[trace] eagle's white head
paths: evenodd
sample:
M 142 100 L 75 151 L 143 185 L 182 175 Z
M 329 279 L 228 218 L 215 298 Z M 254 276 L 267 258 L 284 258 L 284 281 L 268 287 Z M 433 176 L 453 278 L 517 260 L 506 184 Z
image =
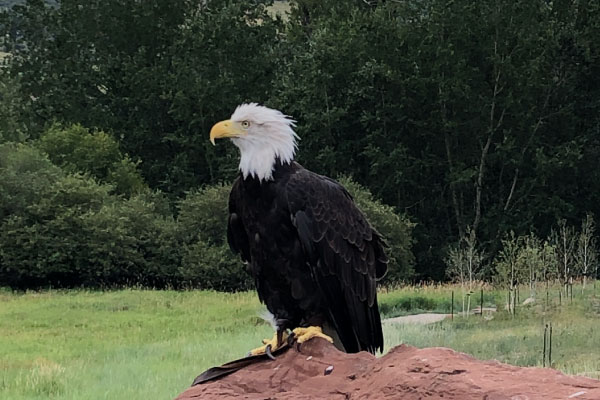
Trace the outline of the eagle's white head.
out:
M 277 159 L 284 163 L 289 163 L 293 160 L 299 138 L 293 129 L 295 121 L 278 110 L 272 109 L 253 103 L 239 105 L 229 119 L 222 121 L 213 126 L 210 133 L 210 139 L 214 146 L 216 138 L 231 138 L 232 142 L 240 149 L 241 156 L 239 168 L 245 178 L 253 176 L 262 181 L 272 179 L 273 170 Z

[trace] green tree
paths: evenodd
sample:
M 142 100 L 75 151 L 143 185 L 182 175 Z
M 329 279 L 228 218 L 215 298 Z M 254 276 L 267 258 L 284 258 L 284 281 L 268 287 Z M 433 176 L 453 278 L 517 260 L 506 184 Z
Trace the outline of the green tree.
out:
M 521 239 L 521 247 L 518 252 L 517 259 L 517 269 L 522 272 L 522 273 L 528 282 L 530 290 L 530 297 L 535 299 L 536 291 L 536 285 L 539 280 L 544 278 L 544 269 L 547 267 L 545 262 L 546 254 L 544 254 L 544 245 L 540 239 L 532 233 L 528 236 L 526 236 Z
M 460 283 L 462 295 L 462 311 L 468 316 L 470 312 L 471 298 L 473 291 L 473 284 L 481 275 L 481 270 L 484 256 L 481 250 L 474 241 L 475 236 L 471 234 L 470 230 L 468 227 L 465 235 L 458 244 L 450 247 L 446 259 L 447 268 L 446 272 L 449 278 L 454 281 Z M 466 308 L 465 307 L 465 296 L 468 296 Z
M 0 144 L 8 141 L 15 142 L 23 142 L 26 138 L 26 128 L 21 118 L 19 112 L 21 108 L 19 96 L 19 85 L 17 79 L 11 79 L 6 70 L 6 67 L 3 67 L 0 59 Z
M 577 238 L 574 228 L 568 225 L 566 219 L 559 219 L 557 229 L 553 229 L 551 233 L 551 242 L 556 251 L 555 255 L 556 255 L 558 270 L 557 276 L 561 279 L 566 290 L 567 285 L 572 283 L 574 276 L 575 269 L 574 266 L 575 247 Z
M 228 157 L 233 162 L 233 149 L 209 147 L 207 136 L 212 123 L 228 117 L 236 105 L 244 101 L 264 101 L 277 60 L 272 55 L 272 43 L 276 40 L 277 24 L 268 14 L 265 1 L 247 1 L 234 2 L 219 0 L 206 1 L 180 0 L 173 1 L 97 0 L 87 1 L 63 0 L 58 8 L 45 6 L 41 0 L 28 0 L 25 5 L 15 7 L 13 20 L 18 21 L 19 31 L 11 36 L 14 59 L 10 67 L 11 75 L 21 77 L 20 97 L 31 104 L 31 112 L 25 116 L 31 137 L 35 138 L 46 129 L 49 121 L 55 121 L 68 125 L 74 123 L 108 132 L 119 138 L 121 148 L 135 160 L 141 160 L 142 174 L 150 186 L 178 196 L 191 187 L 233 177 L 236 165 L 217 160 L 216 155 Z
M 578 273 L 583 276 L 583 291 L 585 288 L 588 276 L 592 276 L 596 272 L 598 261 L 598 252 L 595 234 L 595 222 L 593 216 L 588 213 L 582 222 L 581 229 L 577 237 L 577 242 L 574 256 L 575 260 L 575 267 Z
M 519 263 L 519 253 L 522 247 L 522 237 L 517 237 L 513 231 L 505 235 L 501 242 L 502 247 L 497 256 L 495 261 L 496 277 L 495 281 L 509 289 L 509 295 L 507 301 L 509 311 L 514 312 L 514 307 L 516 300 L 516 291 L 519 284 L 527 280 L 527 271 L 520 267 L 523 265 Z
M 575 14 L 566 13 L 564 3 L 530 2 L 431 1 L 408 4 L 392 2 L 366 4 L 352 1 L 324 5 L 309 1 L 299 2 L 292 15 L 286 46 L 293 60 L 281 70 L 274 102 L 300 120 L 301 156 L 307 166 L 330 175 L 349 167 L 358 181 L 366 184 L 387 203 L 409 208 L 409 213 L 420 223 L 415 230 L 417 258 L 421 264 L 439 265 L 441 247 L 431 244 L 452 242 L 463 236 L 468 225 L 474 240 L 497 252 L 501 233 L 511 228 L 523 234 L 533 225 L 547 234 L 557 215 L 568 214 L 571 219 L 580 200 L 572 196 L 574 181 L 566 179 L 584 165 L 578 161 L 586 151 L 592 153 L 583 143 L 584 134 L 573 131 L 579 120 L 571 111 L 580 98 L 575 86 L 589 47 L 579 31 L 599 9 L 588 4 Z M 548 203 L 548 181 L 561 181 L 561 187 Z M 587 135 L 586 143 L 595 136 Z

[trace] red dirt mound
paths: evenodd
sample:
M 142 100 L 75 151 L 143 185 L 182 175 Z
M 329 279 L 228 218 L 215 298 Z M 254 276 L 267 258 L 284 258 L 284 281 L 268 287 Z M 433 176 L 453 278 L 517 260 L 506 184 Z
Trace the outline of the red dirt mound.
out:
M 404 345 L 398 346 L 382 357 L 376 358 L 368 353 L 344 354 L 322 339 L 314 339 L 303 345 L 299 352 L 295 349 L 290 349 L 278 355 L 277 359 L 260 361 L 223 378 L 191 387 L 179 396 L 177 400 L 200 399 L 401 399 L 405 400 L 428 399 L 493 400 L 508 399 L 513 400 L 554 399 L 600 400 L 600 381 L 582 377 L 568 376 L 552 369 L 532 368 L 522 368 L 495 362 L 479 361 L 467 355 L 445 348 L 433 348 L 419 349 Z

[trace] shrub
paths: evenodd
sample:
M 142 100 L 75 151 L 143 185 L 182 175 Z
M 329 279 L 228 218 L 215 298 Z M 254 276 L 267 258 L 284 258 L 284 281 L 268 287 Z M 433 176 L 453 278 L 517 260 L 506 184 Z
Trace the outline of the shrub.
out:
M 86 214 L 83 221 L 86 240 L 85 258 L 92 269 L 85 273 L 86 280 L 94 279 L 104 284 L 140 284 L 145 286 L 164 287 L 170 285 L 177 285 L 180 280 L 178 273 L 180 258 L 180 251 L 174 237 L 175 223 L 171 216 L 164 216 L 157 213 L 155 203 L 146 196 L 135 196 L 126 200 L 107 202 L 96 212 Z
M 83 286 L 141 285 L 160 287 L 179 284 L 180 279 L 178 269 L 181 254 L 174 238 L 174 222 L 172 217 L 164 217 L 157 213 L 155 204 L 137 195 L 127 200 L 109 195 L 110 187 L 98 184 L 89 178 L 75 175 L 68 175 L 48 188 L 45 198 L 35 204 L 29 205 L 27 214 L 10 216 L 4 221 L 0 235 L 0 283 L 15 287 L 62 286 L 66 287 Z
M 48 155 L 51 161 L 62 168 L 67 172 L 89 174 L 102 182 L 113 184 L 115 193 L 131 195 L 147 188 L 137 169 L 137 165 L 126 155 L 122 155 L 117 141 L 109 135 L 102 131 L 92 132 L 80 125 L 75 125 L 65 128 L 55 125 L 46 131 L 36 143 Z
M 223 291 L 232 291 L 247 290 L 253 287 L 253 280 L 241 262 L 238 256 L 233 254 L 227 245 L 211 245 L 202 240 L 199 240 L 191 244 L 184 246 L 182 261 L 179 273 L 184 283 L 190 286 Z
M 211 245 L 220 245 L 227 244 L 226 238 L 226 234 L 228 214 L 228 202 L 231 185 L 218 185 L 208 186 L 199 190 L 188 192 L 185 198 L 178 202 L 178 208 L 179 212 L 177 220 L 178 224 L 178 232 L 180 239 L 189 244 L 199 239 Z
M 412 295 L 414 296 L 401 297 L 396 299 L 386 300 L 380 300 L 379 307 L 380 312 L 387 317 L 398 316 L 409 312 L 424 311 L 432 311 L 444 306 L 434 299 L 418 295 Z
M 63 177 L 64 173 L 58 167 L 54 166 L 46 156 L 33 147 L 23 144 L 5 143 L 0 145 L 0 222 L 9 216 L 22 215 L 29 205 L 36 203 L 42 199 L 47 187 Z
M 183 245 L 181 266 L 179 270 L 180 276 L 187 285 L 209 289 L 232 291 L 245 290 L 252 287 L 252 279 L 241 263 L 239 255 L 235 254 L 229 249 L 226 236 L 228 213 L 228 198 L 231 189 L 230 185 L 214 185 L 192 192 L 188 192 L 186 198 L 178 202 L 179 214 L 177 220 L 177 235 L 179 242 Z
M 94 284 L 94 280 L 89 279 L 93 265 L 89 259 L 89 238 L 85 230 L 85 216 L 96 211 L 108 200 L 110 187 L 98 184 L 91 179 L 75 175 L 67 175 L 48 185 L 43 189 L 39 201 L 27 205 L 22 213 L 8 216 L 2 223 L 0 235 L 0 282 L 17 287 L 30 287 L 50 285 L 71 286 L 87 283 Z
M 55 166 L 35 148 L 27 145 L 3 144 L 0 148 L 0 242 L 0 284 L 14 287 L 65 286 L 94 286 L 124 284 L 138 284 L 162 287 L 180 282 L 178 269 L 181 257 L 180 247 L 175 237 L 175 224 L 165 198 L 159 193 L 145 192 L 126 199 L 111 194 L 112 186 L 96 182 L 92 177 L 79 174 L 68 174 Z

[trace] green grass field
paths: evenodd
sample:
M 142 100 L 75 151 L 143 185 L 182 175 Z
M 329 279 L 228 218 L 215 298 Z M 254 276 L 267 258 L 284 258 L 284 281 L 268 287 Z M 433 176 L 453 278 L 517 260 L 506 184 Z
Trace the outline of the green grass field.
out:
M 0 399 L 169 399 L 188 387 L 194 377 L 208 367 L 243 356 L 250 348 L 257 346 L 261 338 L 271 336 L 271 328 L 257 316 L 262 309 L 254 293 L 229 294 L 193 291 L 124 290 L 103 292 L 78 290 L 33 292 L 17 294 L 0 290 Z M 553 362 L 555 367 L 569 373 L 600 378 L 600 289 L 595 294 L 591 284 L 584 295 L 575 287 L 573 303 L 557 307 L 558 297 L 552 295 L 548 309 L 541 305 L 519 309 L 515 318 L 500 310 L 490 320 L 479 316 L 459 317 L 429 325 L 385 325 L 386 350 L 402 342 L 418 346 L 447 346 L 482 359 L 495 359 L 517 365 L 530 366 L 541 365 L 542 340 L 545 323 L 553 322 Z M 451 287 L 421 288 L 406 288 L 379 294 L 381 307 L 386 316 L 401 315 L 416 311 L 449 311 Z M 502 292 L 486 292 L 485 305 L 497 304 L 502 309 Z M 460 291 L 456 290 L 456 306 L 460 303 Z
M 6 292 L 0 295 L 0 399 L 171 399 L 189 384 L 196 374 L 216 363 L 242 356 L 260 337 L 271 334 L 271 328 L 256 316 L 260 307 L 253 293 L 229 294 L 194 292 L 125 290 L 110 292 L 79 291 L 31 293 L 16 295 Z
M 540 305 L 517 307 L 517 313 L 514 317 L 504 310 L 503 294 L 497 292 L 492 294 L 497 300 L 498 312 L 494 314 L 472 315 L 468 318 L 456 317 L 452 320 L 447 319 L 439 323 L 428 325 L 395 325 L 384 330 L 385 342 L 391 345 L 406 343 L 419 347 L 443 346 L 467 353 L 484 360 L 493 359 L 519 366 L 542 366 L 542 357 L 544 330 L 546 323 L 553 326 L 552 366 L 569 374 L 579 374 L 600 379 L 600 294 L 600 290 L 595 293 L 590 286 L 583 295 L 574 287 L 574 295 L 573 302 L 563 300 L 560 307 L 557 288 L 549 298 L 549 307 L 545 306 L 545 291 Z M 490 305 L 484 298 L 484 306 Z

